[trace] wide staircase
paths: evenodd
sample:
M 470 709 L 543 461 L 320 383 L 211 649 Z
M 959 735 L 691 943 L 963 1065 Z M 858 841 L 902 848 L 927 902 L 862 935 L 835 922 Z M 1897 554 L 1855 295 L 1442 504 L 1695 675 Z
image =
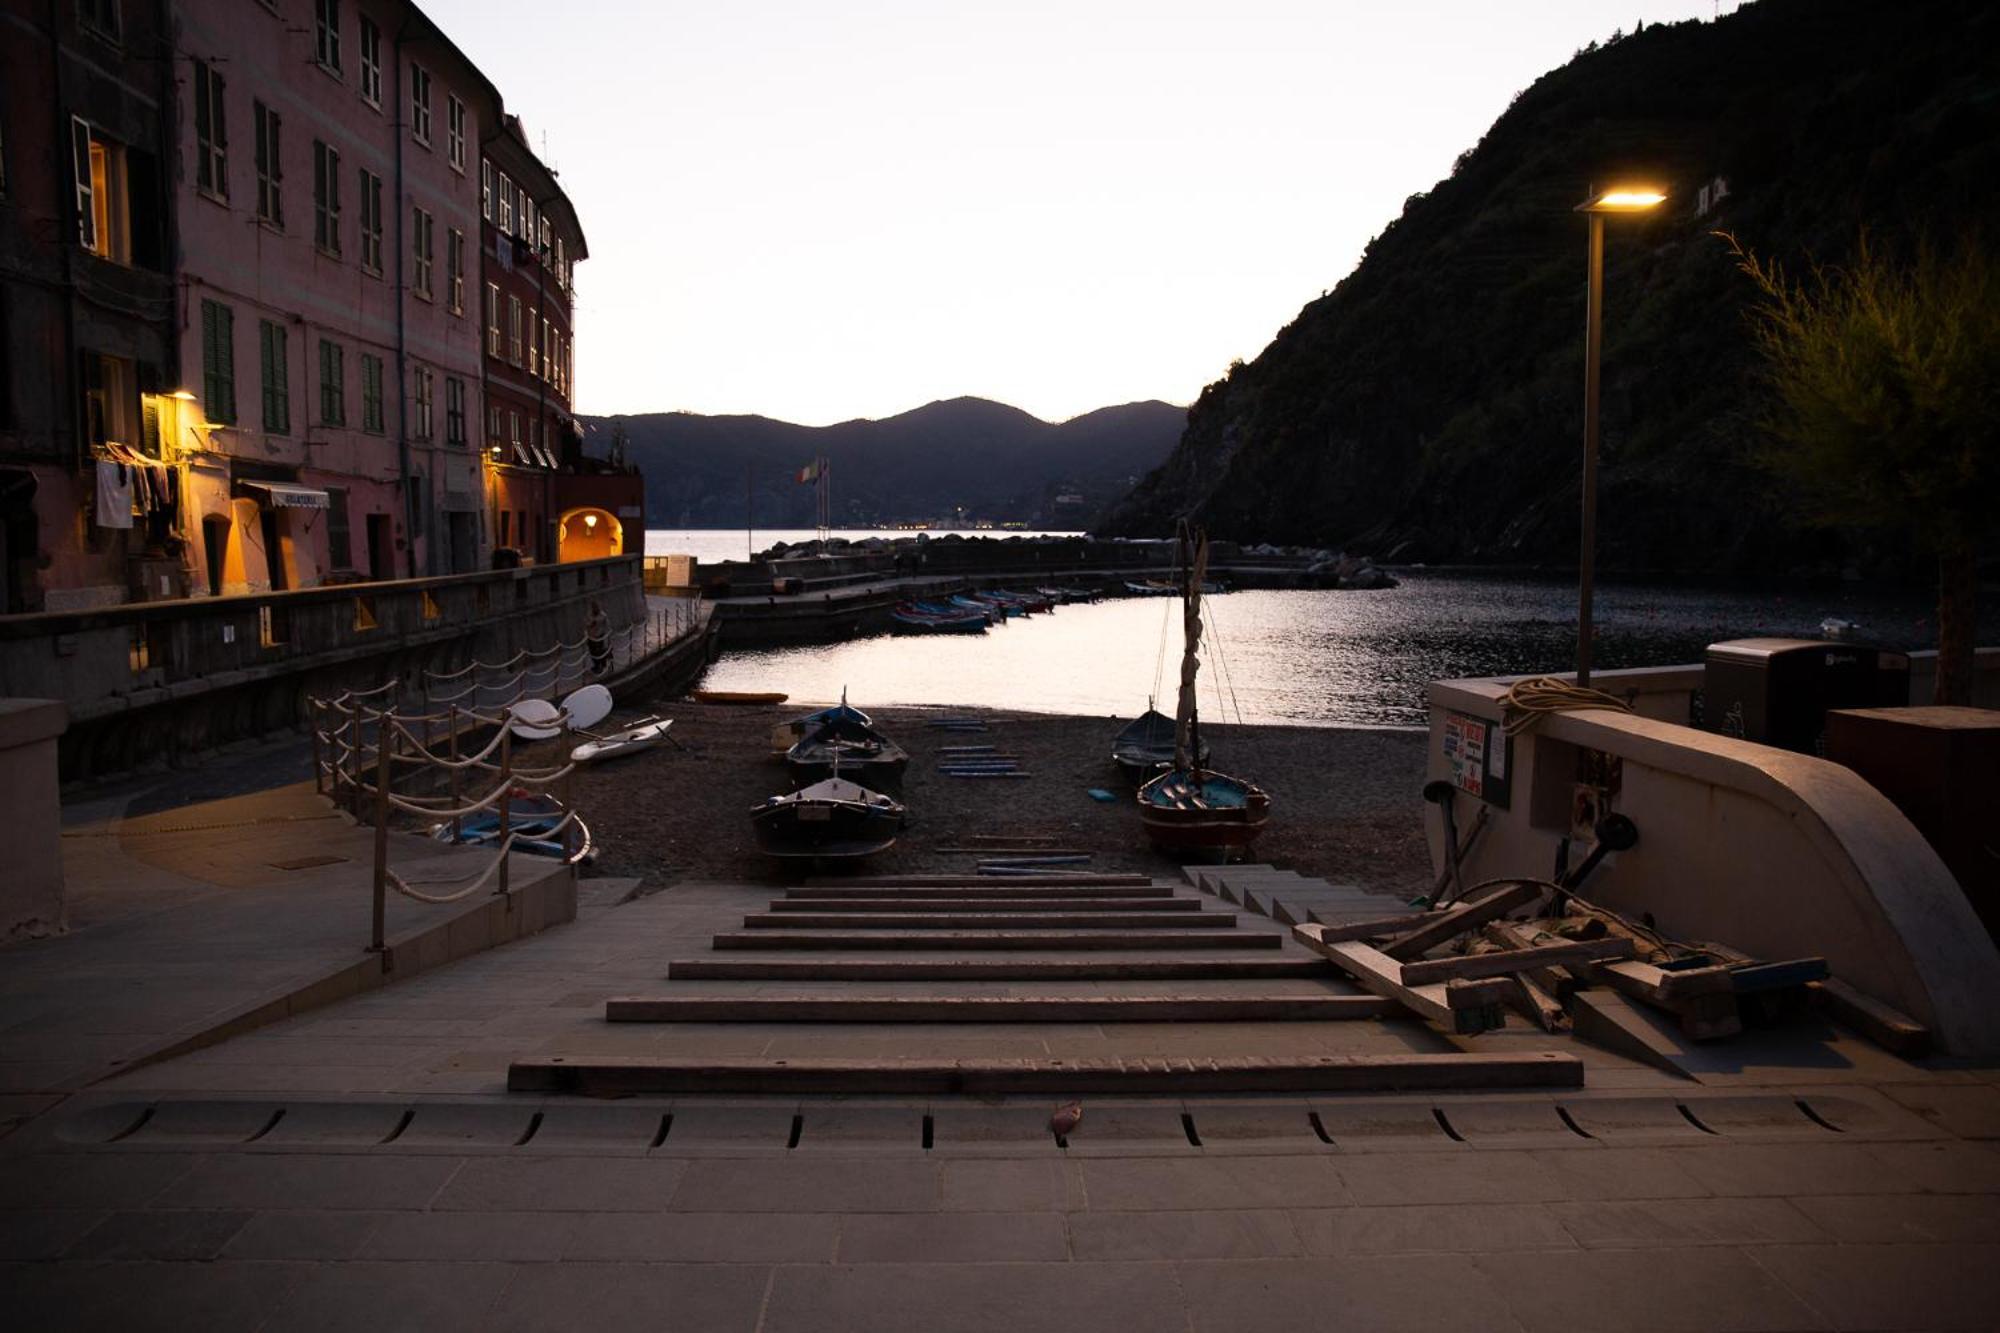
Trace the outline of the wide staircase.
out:
M 606 1043 L 514 1062 L 509 1086 L 522 1091 L 574 1091 L 600 1095 L 691 1093 L 858 1093 L 1203 1092 L 1387 1090 L 1545 1081 L 1545 1063 L 1515 1055 L 1467 1054 L 1415 1022 L 1395 1002 L 1363 991 L 1291 937 L 1290 922 L 1372 920 L 1398 911 L 1397 900 L 1259 865 L 1194 870 L 1180 883 L 1134 874 L 1057 874 L 993 877 L 918 875 L 806 881 L 712 938 L 708 953 L 671 960 L 660 992 L 606 1000 L 608 1024 L 684 1025 L 683 1033 L 713 1033 L 718 1025 L 811 1025 L 826 1038 L 809 1057 L 700 1053 L 699 1042 Z

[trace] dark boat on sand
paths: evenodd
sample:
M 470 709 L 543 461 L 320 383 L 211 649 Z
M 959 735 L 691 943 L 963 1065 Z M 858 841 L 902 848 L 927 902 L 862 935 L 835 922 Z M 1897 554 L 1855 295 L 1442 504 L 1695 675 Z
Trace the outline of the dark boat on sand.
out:
M 802 785 L 841 775 L 872 790 L 899 789 L 910 755 L 893 741 L 864 722 L 848 716 L 836 716 L 812 728 L 787 751 L 786 762 L 795 781 Z
M 894 845 L 904 821 L 906 808 L 892 798 L 841 777 L 832 777 L 788 794 L 770 797 L 750 812 L 760 850 L 775 857 L 823 860 L 856 859 L 879 853 Z
M 1148 709 L 1119 731 L 1112 744 L 1112 759 L 1126 779 L 1136 786 L 1174 764 L 1176 724 L 1174 719 L 1157 711 L 1149 702 Z M 1205 763 L 1208 757 L 1205 745 L 1199 759 Z

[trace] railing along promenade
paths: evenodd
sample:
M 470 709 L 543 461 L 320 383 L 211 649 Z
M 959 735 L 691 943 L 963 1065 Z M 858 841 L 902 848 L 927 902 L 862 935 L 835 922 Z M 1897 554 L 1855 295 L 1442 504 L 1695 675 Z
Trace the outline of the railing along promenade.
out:
M 574 802 L 575 761 L 544 767 L 521 767 L 515 761 L 513 732 L 507 707 L 486 711 L 453 703 L 415 713 L 395 712 L 396 683 L 309 701 L 316 785 L 322 794 L 372 822 L 374 834 L 371 951 L 386 948 L 386 901 L 391 891 L 425 904 L 442 905 L 465 900 L 491 884 L 495 897 L 510 892 L 509 856 L 522 837 L 511 802 L 524 793 L 542 797 L 551 807 L 539 813 L 531 836 L 540 843 L 559 838 L 561 863 L 572 867 L 591 854 L 591 841 Z M 428 892 L 390 865 L 390 832 L 398 815 L 449 824 L 453 846 L 461 844 L 467 819 L 493 811 L 492 858 L 469 880 L 443 893 Z M 467 754 L 467 742 L 482 735 L 487 737 Z

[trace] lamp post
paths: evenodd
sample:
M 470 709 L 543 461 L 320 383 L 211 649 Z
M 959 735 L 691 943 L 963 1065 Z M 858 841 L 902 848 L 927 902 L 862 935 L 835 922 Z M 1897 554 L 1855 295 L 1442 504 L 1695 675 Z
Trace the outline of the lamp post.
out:
M 1599 192 L 1575 209 L 1589 217 L 1584 446 L 1581 487 L 1581 526 L 1579 572 L 1579 613 L 1576 684 L 1589 686 L 1592 662 L 1596 480 L 1599 445 L 1600 376 L 1602 333 L 1602 295 L 1603 220 L 1606 214 L 1643 213 L 1661 204 L 1666 198 L 1665 192 L 1647 187 L 1624 186 Z

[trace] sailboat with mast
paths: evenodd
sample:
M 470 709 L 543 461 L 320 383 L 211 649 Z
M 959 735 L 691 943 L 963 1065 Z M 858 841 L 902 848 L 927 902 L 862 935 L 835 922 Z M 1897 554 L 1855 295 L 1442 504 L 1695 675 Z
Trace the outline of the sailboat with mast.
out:
M 1171 767 L 1141 785 L 1136 796 L 1149 839 L 1168 852 L 1229 852 L 1251 846 L 1269 819 L 1270 796 L 1252 782 L 1208 769 L 1200 738 L 1196 686 L 1202 630 L 1201 593 L 1209 557 L 1206 533 L 1184 525 L 1180 535 L 1184 553 L 1182 590 L 1184 642 Z

